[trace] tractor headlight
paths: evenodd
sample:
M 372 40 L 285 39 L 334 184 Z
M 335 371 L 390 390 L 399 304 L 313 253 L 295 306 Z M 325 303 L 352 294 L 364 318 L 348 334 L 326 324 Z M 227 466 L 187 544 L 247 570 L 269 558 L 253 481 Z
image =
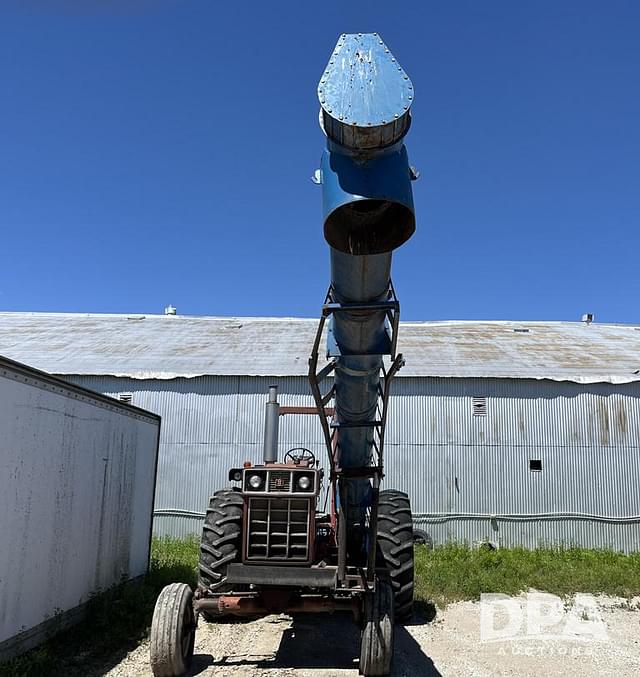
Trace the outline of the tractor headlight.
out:
M 305 491 L 309 490 L 312 486 L 312 482 L 310 477 L 306 475 L 301 475 L 297 480 L 297 485 L 300 490 Z
M 263 477 L 259 475 L 255 474 L 250 476 L 248 482 L 251 488 L 257 490 L 262 486 L 263 482 Z

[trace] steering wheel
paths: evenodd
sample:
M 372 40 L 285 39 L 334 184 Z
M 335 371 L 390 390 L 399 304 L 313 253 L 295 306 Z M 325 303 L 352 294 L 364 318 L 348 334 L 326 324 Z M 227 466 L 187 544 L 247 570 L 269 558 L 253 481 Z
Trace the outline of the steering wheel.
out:
M 297 465 L 303 461 L 307 461 L 309 467 L 313 467 L 316 463 L 316 458 L 312 451 L 306 448 L 298 447 L 299 448 L 294 448 L 287 451 L 284 457 L 285 464 L 288 461 L 292 462 Z

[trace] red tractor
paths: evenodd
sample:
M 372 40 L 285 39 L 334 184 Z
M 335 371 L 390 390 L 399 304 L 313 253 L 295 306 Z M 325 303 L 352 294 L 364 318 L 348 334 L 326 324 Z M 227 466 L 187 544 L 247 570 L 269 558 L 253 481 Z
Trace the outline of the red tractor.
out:
M 413 89 L 410 81 L 377 34 L 342 34 L 318 85 L 322 126 L 328 145 L 314 179 L 323 188 L 324 234 L 330 246 L 331 281 L 309 362 L 309 379 L 315 407 L 280 407 L 275 386 L 270 388 L 266 416 L 263 464 L 230 469 L 229 478 L 236 485 L 219 491 L 210 499 L 201 537 L 198 586 L 194 592 L 185 584 L 167 585 L 158 598 L 151 629 L 151 664 L 156 677 L 176 677 L 187 673 L 193 652 L 195 627 L 199 616 L 210 621 L 225 615 L 256 617 L 273 613 L 350 612 L 362 628 L 359 670 L 365 676 L 388 675 L 392 665 L 394 622 L 404 622 L 412 616 L 414 584 L 412 513 L 408 496 L 400 491 L 379 489 L 384 475 L 384 444 L 391 381 L 405 360 L 395 352 L 400 309 L 390 278 L 392 251 L 406 241 L 416 229 L 410 182 L 418 175 L 409 165 L 403 139 L 409 128 Z M 282 463 L 278 462 L 279 417 L 286 414 L 317 414 L 329 460 L 326 478 L 313 452 L 303 447 L 287 450 Z M 320 344 L 327 336 L 326 364 L 319 366 Z M 320 509 L 323 502 L 331 502 L 329 511 Z

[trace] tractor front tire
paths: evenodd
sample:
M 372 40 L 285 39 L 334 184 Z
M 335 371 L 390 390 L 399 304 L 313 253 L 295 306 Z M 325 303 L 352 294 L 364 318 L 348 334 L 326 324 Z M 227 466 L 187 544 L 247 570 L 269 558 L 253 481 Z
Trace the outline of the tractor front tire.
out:
M 375 592 L 365 594 L 363 604 L 363 625 L 359 666 L 360 673 L 366 677 L 383 677 L 390 674 L 394 647 L 394 598 L 392 586 L 386 581 L 378 580 Z
M 229 563 L 240 561 L 242 540 L 243 499 L 239 491 L 232 488 L 217 491 L 210 500 L 204 523 L 200 548 L 198 584 L 200 588 L 217 593 L 228 592 L 230 588 L 227 583 L 227 568 Z
M 414 559 L 413 526 L 410 501 L 407 495 L 403 492 L 395 490 L 382 490 L 379 495 L 377 533 L 379 553 L 383 564 L 388 570 L 394 595 L 395 619 L 399 622 L 406 622 L 411 619 L 413 612 L 414 590 Z
M 174 583 L 164 587 L 157 599 L 153 615 L 150 636 L 150 663 L 154 677 L 181 677 L 187 674 L 191 665 L 194 650 L 195 628 L 195 620 L 192 602 L 193 594 L 189 586 L 183 583 Z

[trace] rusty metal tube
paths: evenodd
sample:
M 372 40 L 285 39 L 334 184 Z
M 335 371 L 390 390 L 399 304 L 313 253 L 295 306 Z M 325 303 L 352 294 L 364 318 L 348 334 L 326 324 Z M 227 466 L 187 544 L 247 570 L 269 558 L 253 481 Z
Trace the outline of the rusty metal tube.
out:
M 260 615 L 267 615 L 276 611 L 280 613 L 318 613 L 342 611 L 356 612 L 357 600 L 350 599 L 340 600 L 324 597 L 301 597 L 283 606 L 271 607 L 265 604 L 264 600 L 258 595 L 251 596 L 247 595 L 224 595 L 210 598 L 205 597 L 194 600 L 194 610 L 219 615 L 249 616 Z

